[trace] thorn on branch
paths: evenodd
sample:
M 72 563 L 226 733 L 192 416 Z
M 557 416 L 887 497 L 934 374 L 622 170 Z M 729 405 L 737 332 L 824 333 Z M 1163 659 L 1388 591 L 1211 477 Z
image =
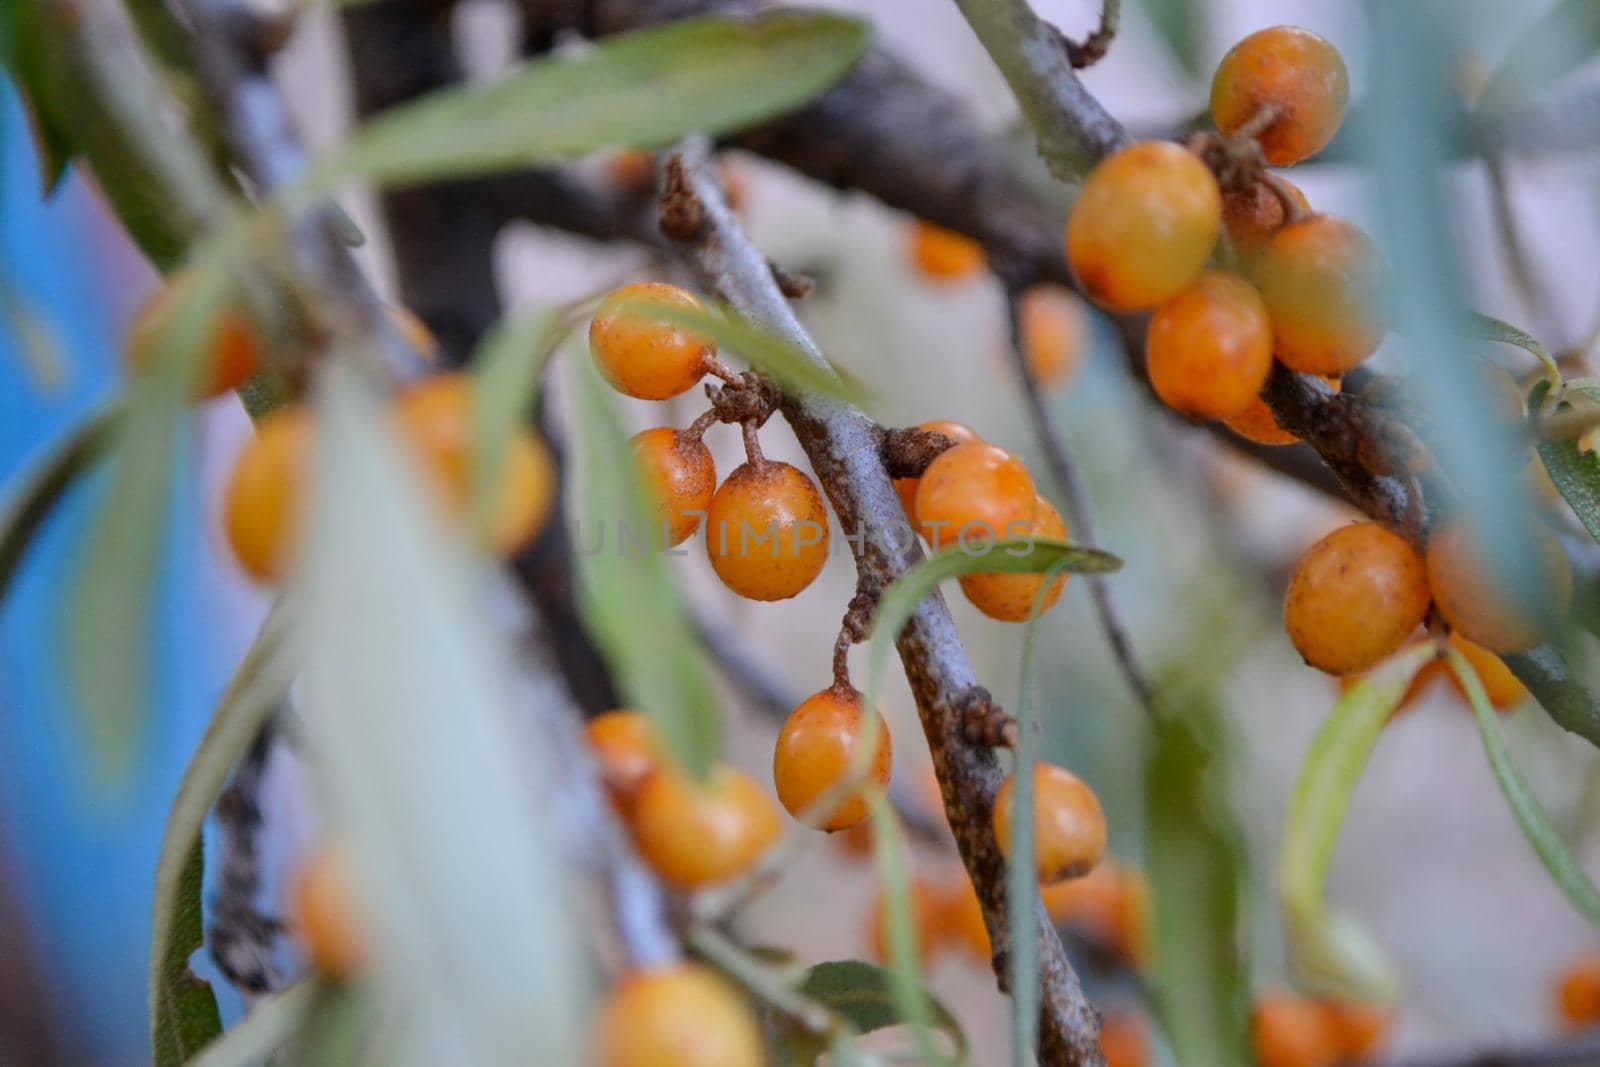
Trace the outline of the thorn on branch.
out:
M 1020 739 L 1016 721 L 997 703 L 985 687 L 974 685 L 958 696 L 956 707 L 964 738 L 969 744 L 994 748 L 999 747 L 1014 748 Z
M 773 277 L 783 295 L 792 300 L 802 299 L 810 294 L 815 287 L 814 281 L 807 276 L 788 270 L 769 258 L 767 262 Z

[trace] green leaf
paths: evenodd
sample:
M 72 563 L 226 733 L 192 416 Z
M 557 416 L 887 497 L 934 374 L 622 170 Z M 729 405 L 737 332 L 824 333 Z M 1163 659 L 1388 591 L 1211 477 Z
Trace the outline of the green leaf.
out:
M 1558 725 L 1600 747 L 1600 702 L 1586 684 L 1576 675 L 1559 648 L 1552 644 L 1545 643 L 1527 651 L 1503 657 L 1507 665 L 1526 686 L 1540 705 Z
M 356 131 L 343 147 L 314 167 L 302 190 L 317 194 L 348 178 L 392 185 L 554 163 L 610 146 L 660 146 L 690 133 L 722 134 L 794 109 L 829 88 L 851 68 L 867 46 L 869 33 L 862 20 L 837 14 L 773 10 L 751 18 L 700 16 L 612 36 L 584 50 L 537 59 L 502 79 L 444 90 L 385 113 Z
M 271 612 L 225 690 L 201 740 L 184 771 L 164 826 L 156 867 L 148 990 L 153 1062 L 159 1067 L 179 1067 L 221 1030 L 216 1003 L 209 986 L 189 969 L 189 958 L 202 945 L 202 827 L 231 770 L 286 695 L 293 676 L 293 663 L 285 648 L 289 613 L 281 602 Z
M 1463 332 L 1468 337 L 1508 344 L 1521 348 L 1535 356 L 1544 368 L 1547 377 L 1552 384 L 1560 383 L 1562 376 L 1558 365 L 1546 346 L 1526 332 L 1495 318 L 1470 310 L 1464 313 Z
M 1456 649 L 1450 647 L 1447 651 L 1447 662 L 1466 694 L 1474 713 L 1491 767 L 1503 794 L 1527 840 L 1558 886 L 1577 910 L 1595 926 L 1600 927 L 1600 893 L 1532 793 L 1514 764 L 1497 716 L 1473 667 Z
M 1391 1001 L 1398 995 L 1398 981 L 1391 961 L 1369 934 L 1350 919 L 1330 911 L 1323 896 L 1327 873 L 1352 794 L 1378 738 L 1417 672 L 1436 652 L 1431 642 L 1396 658 L 1392 677 L 1360 680 L 1338 699 L 1304 758 L 1289 805 L 1279 859 L 1279 896 L 1287 927 L 1291 964 L 1299 982 L 1315 992 L 1361 1000 Z
M 583 489 L 575 545 L 579 599 L 586 625 L 631 705 L 647 712 L 678 764 L 699 776 L 721 755 L 722 715 L 709 669 L 668 564 L 668 555 L 682 555 L 681 550 L 660 551 L 661 538 L 644 506 L 643 489 L 632 450 L 610 393 L 588 360 L 576 363 L 576 429 L 581 448 L 574 474 Z
M 1576 440 L 1552 440 L 1539 442 L 1537 452 L 1552 482 L 1592 537 L 1600 541 L 1600 456 L 1593 451 L 1582 451 Z
M 264 1067 L 275 1053 L 290 1042 L 306 1021 L 324 988 L 313 978 L 299 982 L 252 1006 L 249 1011 L 236 1025 L 224 1032 L 188 1063 L 188 1067 Z
M 820 963 L 810 969 L 799 986 L 800 993 L 848 1020 L 856 1032 L 863 1034 L 907 1022 L 907 1017 L 899 1010 L 893 989 L 894 976 L 889 970 L 862 961 L 845 960 Z M 955 1017 L 937 998 L 924 989 L 921 995 L 931 1014 L 932 1023 L 948 1035 L 959 1058 L 964 1060 L 969 1052 L 966 1037 Z
M 44 63 L 38 18 L 27 1 L 0 5 L 0 56 L 16 87 L 29 124 L 39 168 L 41 189 L 47 196 L 56 189 L 65 173 L 73 154 L 70 124 L 59 121 L 46 95 L 50 90 L 44 75 Z
M 21 360 L 38 388 L 43 391 L 54 391 L 60 387 L 66 375 L 66 366 L 60 346 L 51 328 L 4 270 L 0 267 L 0 328 L 11 334 Z
M 1600 5 L 1591 0 L 1560 0 L 1513 41 L 1479 97 L 1477 110 L 1484 115 L 1504 115 L 1574 72 L 1594 58 L 1600 43 Z
M 1147 13 L 1169 51 L 1188 75 L 1197 80 L 1205 77 L 1207 73 L 1202 63 L 1201 52 L 1204 45 L 1205 25 L 1205 13 L 1202 5 L 1195 0 L 1144 0 Z

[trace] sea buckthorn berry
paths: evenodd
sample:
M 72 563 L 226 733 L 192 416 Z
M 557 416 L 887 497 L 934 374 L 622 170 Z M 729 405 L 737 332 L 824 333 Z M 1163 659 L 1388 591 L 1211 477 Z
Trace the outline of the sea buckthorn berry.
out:
M 1037 879 L 1042 886 L 1085 875 L 1096 866 L 1104 853 L 1106 832 L 1103 810 L 1094 792 L 1077 776 L 1057 766 L 1041 763 L 1036 768 L 1034 787 L 1034 848 Z M 1014 776 L 1007 776 L 996 795 L 992 816 L 992 826 L 1001 855 L 1010 856 Z
M 1266 181 L 1258 179 L 1243 187 L 1226 190 L 1222 195 L 1222 216 L 1223 224 L 1239 252 L 1248 257 L 1258 253 L 1270 236 L 1289 221 L 1283 200 Z M 1280 176 L 1277 180 L 1286 188 L 1300 213 L 1307 216 L 1311 213 L 1310 203 L 1298 187 Z
M 1257 1067 L 1331 1067 L 1341 1059 L 1338 1039 L 1330 1020 L 1318 1002 L 1283 992 L 1263 994 L 1257 1001 L 1252 1016 L 1252 1037 Z
M 1310 547 L 1298 562 L 1285 599 L 1285 622 L 1290 640 L 1308 664 L 1337 676 L 1367 670 L 1400 648 L 1423 621 L 1431 598 L 1424 560 L 1405 539 L 1374 522 L 1361 522 L 1338 529 Z
M 1106 1014 L 1101 1027 L 1100 1044 L 1106 1067 L 1148 1067 L 1151 1061 L 1150 1044 L 1144 1023 L 1138 1016 L 1126 1011 L 1113 1011 Z
M 862 695 L 852 689 L 834 686 L 809 696 L 791 712 L 782 727 L 774 751 L 773 776 L 779 799 L 792 816 L 802 818 L 822 794 L 844 778 L 862 742 L 865 719 L 861 706 Z M 891 776 L 892 756 L 889 733 L 880 715 L 874 719 L 875 746 L 863 783 L 886 789 Z M 858 790 L 840 802 L 817 826 L 830 833 L 859 825 L 870 817 L 866 799 Z
M 586 740 L 595 759 L 602 781 L 620 810 L 626 811 L 646 778 L 657 768 L 660 752 L 654 730 L 647 716 L 639 711 L 615 709 L 592 718 L 585 726 Z
M 764 1062 L 764 1046 L 757 1017 L 738 991 L 711 969 L 695 963 L 681 963 L 658 969 L 634 973 L 623 978 L 602 999 L 593 1022 L 591 1043 L 594 1067 L 760 1067 Z
M 1491 652 L 1506 654 L 1524 651 L 1542 642 L 1552 630 L 1555 621 L 1565 613 L 1571 597 L 1570 565 L 1556 538 L 1543 528 L 1535 528 L 1534 550 L 1521 558 L 1518 564 L 1526 573 L 1520 576 L 1516 590 L 1508 587 L 1507 581 L 1489 571 L 1473 533 L 1460 521 L 1440 525 L 1430 534 L 1426 550 L 1427 574 L 1439 612 L 1452 628 Z
M 294 927 L 302 939 L 312 963 L 320 971 L 336 978 L 349 978 L 363 970 L 369 957 L 368 940 L 363 931 L 361 914 L 356 899 L 347 855 L 338 847 L 324 843 L 303 859 L 294 879 L 290 904 Z
M 703 442 L 668 426 L 643 431 L 632 438 L 631 443 L 651 505 L 655 531 L 664 532 L 668 548 L 680 544 L 692 535 L 709 509 L 716 487 L 716 475 L 713 457 Z
M 712 341 L 676 325 L 651 318 L 652 305 L 668 311 L 695 312 L 702 309 L 699 301 L 683 289 L 663 283 L 638 283 L 615 290 L 603 300 L 590 323 L 589 337 L 592 354 L 603 376 L 620 392 L 640 399 L 664 400 L 689 390 L 703 377 L 716 350 Z
M 692 889 L 724 881 L 749 869 L 782 832 L 773 803 L 751 779 L 728 765 L 714 767 L 705 781 L 697 781 L 680 771 L 663 765 L 647 776 L 635 797 L 631 815 L 632 827 L 641 855 L 663 879 L 681 888 Z
M 911 259 L 916 269 L 925 276 L 937 280 L 954 280 L 976 273 L 985 264 L 985 255 L 982 247 L 977 241 L 960 234 L 919 219 L 913 226 L 911 245 Z
M 1556 990 L 1556 1003 L 1562 1021 L 1572 1028 L 1586 1028 L 1600 1022 L 1600 953 L 1588 953 L 1575 961 L 1560 974 Z
M 1342 122 L 1348 98 L 1348 76 L 1340 53 L 1324 38 L 1300 28 L 1280 26 L 1257 31 L 1240 41 L 1221 60 L 1212 83 L 1210 106 L 1213 120 L 1220 133 L 1231 135 L 1269 109 L 1275 117 L 1255 134 L 1267 161 L 1274 166 L 1289 166 L 1322 150 L 1331 140 Z
M 1169 142 L 1144 142 L 1119 151 L 1098 164 L 1084 183 L 1070 215 L 1066 235 L 1070 264 L 1090 297 L 1112 310 L 1129 311 L 1151 308 L 1177 294 L 1197 277 L 1214 249 L 1221 225 L 1221 197 L 1216 181 L 1203 162 L 1184 148 Z
M 1035 597 L 1044 579 L 1044 574 L 979 572 L 962 576 L 959 581 L 961 589 L 971 603 L 990 618 L 1008 622 L 1024 622 L 1030 618 Z M 1037 517 L 1029 533 L 1029 537 L 1062 540 L 1067 539 L 1067 529 L 1057 509 L 1041 496 L 1036 496 Z M 1051 608 L 1059 599 L 1069 576 L 1063 572 L 1054 579 L 1040 606 L 1041 614 Z
M 313 427 L 309 415 L 299 407 L 276 410 L 261 420 L 236 460 L 225 490 L 223 521 L 227 539 L 239 564 L 251 577 L 264 582 L 278 581 L 286 573 L 296 544 L 302 509 L 302 493 L 310 451 Z
M 965 953 L 975 962 L 986 965 L 992 961 L 992 947 L 979 899 L 969 878 L 963 875 L 941 894 L 936 924 L 942 936 L 956 948 Z
M 251 321 L 241 309 L 224 304 L 216 308 L 202 345 L 205 350 L 200 359 L 202 369 L 194 389 L 194 399 L 201 400 L 216 397 L 240 386 L 266 361 L 265 353 Z M 141 373 L 156 362 L 159 347 L 177 340 L 173 335 L 180 311 L 195 289 L 197 278 L 189 271 L 173 274 L 140 308 L 129 327 L 123 350 L 126 365 L 132 373 Z
M 753 600 L 772 601 L 790 598 L 804 590 L 822 570 L 828 555 L 830 534 L 825 506 L 811 478 L 789 464 L 764 459 L 746 463 L 735 469 L 713 495 L 707 516 L 706 545 L 711 564 L 721 580 L 734 592 Z
M 1038 384 L 1047 388 L 1059 385 L 1072 375 L 1081 360 L 1085 342 L 1086 318 L 1082 302 L 1065 287 L 1051 284 L 1037 284 L 1024 291 L 1018 305 L 1021 347 L 1031 375 Z
M 1270 408 L 1262 398 L 1258 396 L 1241 412 L 1224 420 L 1229 429 L 1240 436 L 1255 443 L 1270 446 L 1279 446 L 1297 443 L 1300 438 L 1279 426 Z M 1340 379 L 1336 376 L 1327 376 L 1326 379 L 1336 393 L 1340 388 Z
M 603 162 L 603 172 L 610 183 L 623 190 L 639 194 L 652 192 L 655 186 L 655 156 L 650 152 L 639 149 L 623 149 L 610 154 Z
M 403 438 L 415 449 L 447 514 L 466 516 L 471 504 L 474 455 L 474 384 L 467 373 L 456 371 L 430 376 L 400 392 L 394 408 Z M 500 460 L 499 480 L 482 536 L 487 547 L 500 555 L 510 555 L 530 542 L 542 528 L 554 505 L 556 476 L 554 464 L 543 441 L 532 428 L 518 427 L 509 439 Z
M 972 543 L 1026 534 L 1037 518 L 1037 493 L 1032 479 L 1022 462 L 1001 447 L 980 443 L 961 444 L 942 453 L 924 470 L 915 499 L 915 514 L 922 533 L 935 550 L 956 543 Z
M 1041 895 L 1047 912 L 1056 925 L 1069 927 L 1132 966 L 1141 966 L 1145 961 L 1148 949 L 1149 900 L 1147 883 L 1138 871 L 1120 864 L 1104 863 L 1086 875 L 1041 887 Z
M 1310 374 L 1337 375 L 1356 367 L 1376 350 L 1386 331 L 1382 309 L 1382 262 L 1377 250 L 1363 232 L 1345 220 L 1318 214 L 1283 227 L 1270 238 L 1250 269 L 1271 317 L 1275 356 L 1290 369 Z
M 1321 1004 L 1332 1031 L 1342 1061 L 1353 1062 L 1362 1060 L 1374 1053 L 1387 1037 L 1392 1022 L 1391 1013 L 1383 1006 L 1347 1000 L 1326 1000 Z
M 981 437 L 968 426 L 951 420 L 937 419 L 919 424 L 918 429 L 937 432 L 960 444 L 981 442 Z M 893 483 L 907 517 L 915 523 L 915 497 L 920 478 L 915 477 L 895 478 Z
M 1521 681 L 1515 676 L 1500 657 L 1456 632 L 1451 632 L 1448 642 L 1469 661 L 1484 686 L 1490 705 L 1498 710 L 1505 711 L 1515 708 L 1528 696 L 1528 691 Z M 1465 700 L 1465 693 L 1453 672 L 1446 672 L 1453 687 Z M 1442 670 L 1444 661 L 1437 661 Z
M 941 893 L 936 885 L 921 878 L 914 878 L 909 887 L 908 900 L 913 938 L 913 954 L 919 962 L 924 962 L 933 951 L 938 948 L 942 933 Z M 892 958 L 888 914 L 890 903 L 888 896 L 880 889 L 870 910 L 867 927 L 868 940 L 874 960 L 887 964 Z
M 1147 364 L 1151 384 L 1164 403 L 1180 412 L 1201 417 L 1223 418 L 1241 413 L 1257 398 L 1272 366 L 1272 334 L 1266 306 L 1256 289 L 1239 276 L 1221 271 L 1206 271 L 1193 284 L 1160 306 L 1151 318 L 1147 338 Z

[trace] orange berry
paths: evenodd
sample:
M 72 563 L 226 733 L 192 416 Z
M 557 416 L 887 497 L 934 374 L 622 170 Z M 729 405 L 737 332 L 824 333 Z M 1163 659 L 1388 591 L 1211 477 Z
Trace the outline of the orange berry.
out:
M 820 573 L 828 557 L 830 535 L 825 506 L 811 478 L 787 463 L 761 459 L 737 467 L 713 495 L 706 520 L 706 545 L 711 564 L 722 582 L 737 594 L 755 600 L 772 601 L 790 598 L 804 590 Z
M 1086 325 L 1083 306 L 1077 297 L 1064 287 L 1051 284 L 1036 284 L 1024 291 L 1019 301 L 1018 309 L 1022 351 L 1033 379 L 1045 388 L 1058 385 L 1072 375 L 1083 353 Z
M 1358 1061 L 1370 1056 L 1383 1042 L 1387 1036 L 1392 1021 L 1390 1012 L 1382 1006 L 1355 1001 L 1326 1000 L 1321 1005 L 1333 1033 L 1342 1061 Z
M 875 841 L 871 822 L 869 820 L 833 834 L 831 839 L 838 844 L 845 855 L 854 858 L 864 858 L 872 855 Z
M 363 931 L 347 855 L 337 847 L 325 844 L 317 848 L 302 861 L 293 882 L 290 908 L 294 927 L 302 938 L 313 965 L 321 972 L 339 978 L 348 978 L 363 970 L 369 957 L 367 938 Z
M 602 780 L 619 809 L 626 811 L 646 778 L 658 767 L 659 751 L 654 730 L 647 716 L 639 711 L 619 709 L 608 711 L 589 720 L 585 727 L 586 740 L 595 759 Z
M 1557 1003 L 1561 1019 L 1572 1028 L 1586 1028 L 1600 1022 L 1600 953 L 1588 953 L 1578 959 L 1562 972 L 1557 985 Z
M 781 803 L 796 818 L 802 817 L 825 791 L 837 784 L 849 770 L 863 737 L 864 719 L 860 692 L 835 686 L 811 695 L 794 709 L 783 724 L 775 748 L 773 766 L 774 783 Z M 891 776 L 892 753 L 889 733 L 881 717 L 875 718 L 876 745 L 863 783 L 886 789 Z M 817 827 L 828 832 L 844 830 L 867 821 L 869 814 L 866 798 L 857 790 L 835 807 Z
M 1143 966 L 1149 958 L 1151 930 L 1151 905 L 1149 884 L 1142 874 L 1136 870 L 1124 869 L 1119 871 L 1119 891 L 1112 917 L 1111 946 L 1125 962 L 1134 967 Z
M 447 514 L 465 516 L 471 504 L 475 430 L 473 421 L 474 383 L 466 372 L 454 371 L 430 376 L 404 389 L 396 399 L 395 412 L 401 433 L 418 455 Z M 555 503 L 556 475 L 554 464 L 541 438 L 529 427 L 519 426 L 507 443 L 500 460 L 499 481 L 483 538 L 489 550 L 507 556 L 529 543 L 542 528 Z
M 664 765 L 646 777 L 635 797 L 631 818 L 634 837 L 642 856 L 663 879 L 679 887 L 692 889 L 724 881 L 748 870 L 777 838 L 782 830 L 773 804 L 754 782 L 735 768 L 718 764 L 703 782 Z
M 1124 1011 L 1114 1011 L 1106 1014 L 1103 1020 L 1100 1037 L 1100 1044 L 1106 1067 L 1147 1067 L 1151 1060 L 1150 1046 L 1144 1023 L 1137 1015 Z
M 625 191 L 640 194 L 652 192 L 655 186 L 655 156 L 650 152 L 638 149 L 624 149 L 610 154 L 605 160 L 603 166 L 604 174 L 610 183 Z
M 712 455 L 701 439 L 693 439 L 669 426 L 644 430 L 633 437 L 631 443 L 652 508 L 653 530 L 664 532 L 668 548 L 680 544 L 692 535 L 709 509 L 716 486 L 716 473 Z
M 1330 1020 L 1317 1002 L 1283 992 L 1263 994 L 1257 1001 L 1252 1015 L 1252 1035 L 1257 1067 L 1331 1067 L 1341 1059 L 1338 1039 Z
M 1116 914 L 1123 891 L 1121 871 L 1117 864 L 1101 864 L 1084 876 L 1060 881 L 1042 887 L 1041 894 L 1047 913 L 1056 925 L 1076 927 L 1092 939 L 1108 943 L 1112 940 Z
M 981 442 L 957 445 L 936 457 L 921 477 L 915 500 L 915 512 L 922 534 L 936 550 L 954 543 L 979 543 L 994 538 L 1026 535 L 1037 519 L 1037 493 L 1031 478 L 1022 462 L 1002 448 Z
M 1491 706 L 1502 711 L 1517 707 L 1528 695 L 1527 689 L 1500 657 L 1456 632 L 1451 632 L 1448 642 L 1469 661 L 1483 684 Z M 1447 672 L 1451 684 L 1465 700 L 1465 693 L 1453 672 Z M 1442 661 L 1437 661 L 1442 670 L 1444 666 Z
M 766 1060 L 758 1017 L 737 990 L 715 972 L 700 964 L 680 963 L 654 970 L 632 973 L 616 984 L 601 1001 L 592 1025 L 592 1063 L 597 1067 L 760 1067 Z
M 1382 258 L 1368 237 L 1351 223 L 1331 216 L 1317 215 L 1281 227 L 1267 242 L 1250 270 L 1270 314 L 1275 356 L 1289 368 L 1306 374 L 1339 375 L 1358 365 L 1374 352 L 1384 337 Z
M 1252 33 L 1233 47 L 1221 60 L 1213 80 L 1209 107 L 1218 131 L 1229 136 L 1269 108 L 1276 116 L 1255 135 L 1269 164 L 1286 167 L 1311 156 L 1329 143 L 1342 122 L 1348 99 L 1348 76 L 1340 54 L 1326 39 L 1297 27 L 1279 26 Z
M 939 928 L 941 896 L 937 887 L 921 878 L 914 878 L 909 886 L 908 901 L 912 928 L 914 956 L 919 962 L 924 962 L 928 954 L 937 946 L 940 932 Z M 880 889 L 868 916 L 868 940 L 874 959 L 885 964 L 891 962 L 889 927 L 887 919 L 889 900 L 886 894 Z
M 986 260 L 982 246 L 975 240 L 920 219 L 913 224 L 911 247 L 911 259 L 917 270 L 928 278 L 939 280 L 953 280 L 977 273 L 984 265 Z
M 1083 184 L 1068 221 L 1066 236 L 1070 264 L 1090 297 L 1112 310 L 1129 311 L 1151 308 L 1172 297 L 1195 280 L 1211 254 L 1221 227 L 1221 196 L 1214 177 L 1200 158 L 1171 142 L 1143 142 L 1120 151 L 1100 162 Z
M 591 352 L 603 376 L 620 392 L 640 399 L 665 400 L 691 389 L 706 373 L 708 361 L 716 354 L 713 342 L 683 328 L 651 317 L 652 306 L 671 312 L 693 312 L 701 310 L 701 303 L 685 290 L 663 283 L 648 282 L 625 286 L 609 294 L 600 304 L 589 326 Z
M 1182 413 L 1204 417 L 1223 418 L 1241 413 L 1257 398 L 1272 366 L 1272 333 L 1265 304 L 1253 286 L 1239 276 L 1219 271 L 1206 271 L 1193 284 L 1160 306 L 1151 318 L 1147 338 L 1147 364 L 1151 385 L 1166 405 Z
M 1523 556 L 1518 563 L 1524 571 L 1515 590 L 1487 569 L 1473 534 L 1462 521 L 1441 525 L 1430 534 L 1426 552 L 1427 574 L 1438 611 L 1453 629 L 1492 652 L 1505 654 L 1524 651 L 1542 642 L 1551 632 L 1555 620 L 1565 613 L 1571 598 L 1570 565 L 1557 539 L 1543 528 L 1535 528 L 1534 551 Z
M 1036 767 L 1033 822 L 1036 873 L 1040 884 L 1049 884 L 1087 874 L 1100 861 L 1105 849 L 1106 829 L 1103 811 L 1095 793 L 1077 776 L 1057 766 L 1040 762 Z M 1007 776 L 997 793 L 992 813 L 992 826 L 1001 855 L 1010 855 L 1012 804 L 1015 777 Z
M 248 441 L 237 458 L 225 490 L 223 519 L 226 535 L 237 561 L 248 574 L 262 582 L 274 582 L 286 574 L 297 540 L 302 508 L 302 488 L 310 453 L 313 427 L 308 413 L 297 407 L 276 410 L 258 422 L 256 435 Z
M 1229 429 L 1246 439 L 1262 445 L 1279 446 L 1297 443 L 1300 439 L 1281 427 L 1264 400 L 1258 395 L 1242 412 L 1224 420 Z M 1336 392 L 1340 390 L 1340 379 L 1334 375 L 1325 378 Z
M 959 580 L 961 589 L 971 603 L 990 618 L 1008 622 L 1024 622 L 1030 618 L 1034 599 L 1045 577 L 1041 574 L 992 572 L 980 572 L 962 576 Z M 1037 517 L 1029 533 L 1030 537 L 1064 540 L 1068 537 L 1066 526 L 1055 507 L 1042 496 L 1036 496 Z M 1064 573 L 1055 578 L 1040 607 L 1041 614 L 1055 605 L 1063 591 L 1068 576 Z
M 1361 522 L 1338 529 L 1310 547 L 1298 562 L 1285 598 L 1285 624 L 1291 641 L 1307 663 L 1331 674 L 1347 674 L 1367 670 L 1400 648 L 1425 618 L 1430 599 L 1426 568 L 1420 555 L 1405 539 L 1374 522 Z
M 207 334 L 201 344 L 206 350 L 201 358 L 202 369 L 194 391 L 194 400 L 213 398 L 241 386 L 266 360 L 266 353 L 247 314 L 239 308 L 223 303 L 215 309 Z M 172 274 L 139 309 L 129 327 L 123 349 L 124 360 L 131 373 L 143 373 L 158 357 L 158 349 L 177 340 L 173 333 L 180 311 L 194 290 L 198 278 L 188 270 Z
M 961 423 L 943 419 L 936 419 L 919 424 L 918 429 L 937 432 L 953 440 L 958 444 L 981 442 L 981 437 L 969 427 Z M 913 477 L 895 478 L 893 483 L 907 517 L 915 522 L 915 497 L 920 478 Z
M 991 943 L 979 899 L 969 878 L 964 875 L 941 893 L 935 924 L 941 936 L 969 955 L 975 961 L 988 966 L 992 957 Z
M 1262 248 L 1269 237 L 1289 220 L 1282 200 L 1265 181 L 1255 180 L 1246 187 L 1226 190 L 1222 192 L 1222 220 L 1238 251 L 1247 257 L 1253 257 Z M 1280 177 L 1279 181 L 1285 186 L 1302 214 L 1310 214 L 1311 208 L 1302 191 L 1291 182 Z

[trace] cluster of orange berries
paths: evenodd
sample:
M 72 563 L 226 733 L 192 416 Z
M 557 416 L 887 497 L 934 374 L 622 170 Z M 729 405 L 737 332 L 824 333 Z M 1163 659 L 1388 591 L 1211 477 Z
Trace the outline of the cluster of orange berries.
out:
M 1113 311 L 1153 311 L 1147 338 L 1147 367 L 1152 386 L 1166 405 L 1191 416 L 1223 420 L 1239 434 L 1265 444 L 1287 444 L 1296 439 L 1278 426 L 1259 395 L 1275 358 L 1291 370 L 1335 379 L 1373 354 L 1385 332 L 1380 300 L 1381 262 L 1375 247 L 1357 227 L 1337 217 L 1313 214 L 1300 191 L 1281 177 L 1245 166 L 1225 190 L 1200 155 L 1172 142 L 1135 143 L 1101 162 L 1084 182 L 1065 231 L 1070 262 L 1088 295 Z M 1276 26 L 1248 36 L 1224 56 L 1213 81 L 1210 110 L 1218 131 L 1234 145 L 1254 142 L 1263 162 L 1285 167 L 1313 155 L 1331 140 L 1342 120 L 1349 92 L 1341 56 L 1326 40 L 1301 29 Z
M 1261 1067 L 1332 1067 L 1360 1062 L 1373 1054 L 1387 1035 L 1391 1018 L 1383 1008 L 1357 1002 L 1304 997 L 1281 991 L 1271 991 L 1257 998 L 1252 1015 L 1252 1036 L 1256 1063 Z

